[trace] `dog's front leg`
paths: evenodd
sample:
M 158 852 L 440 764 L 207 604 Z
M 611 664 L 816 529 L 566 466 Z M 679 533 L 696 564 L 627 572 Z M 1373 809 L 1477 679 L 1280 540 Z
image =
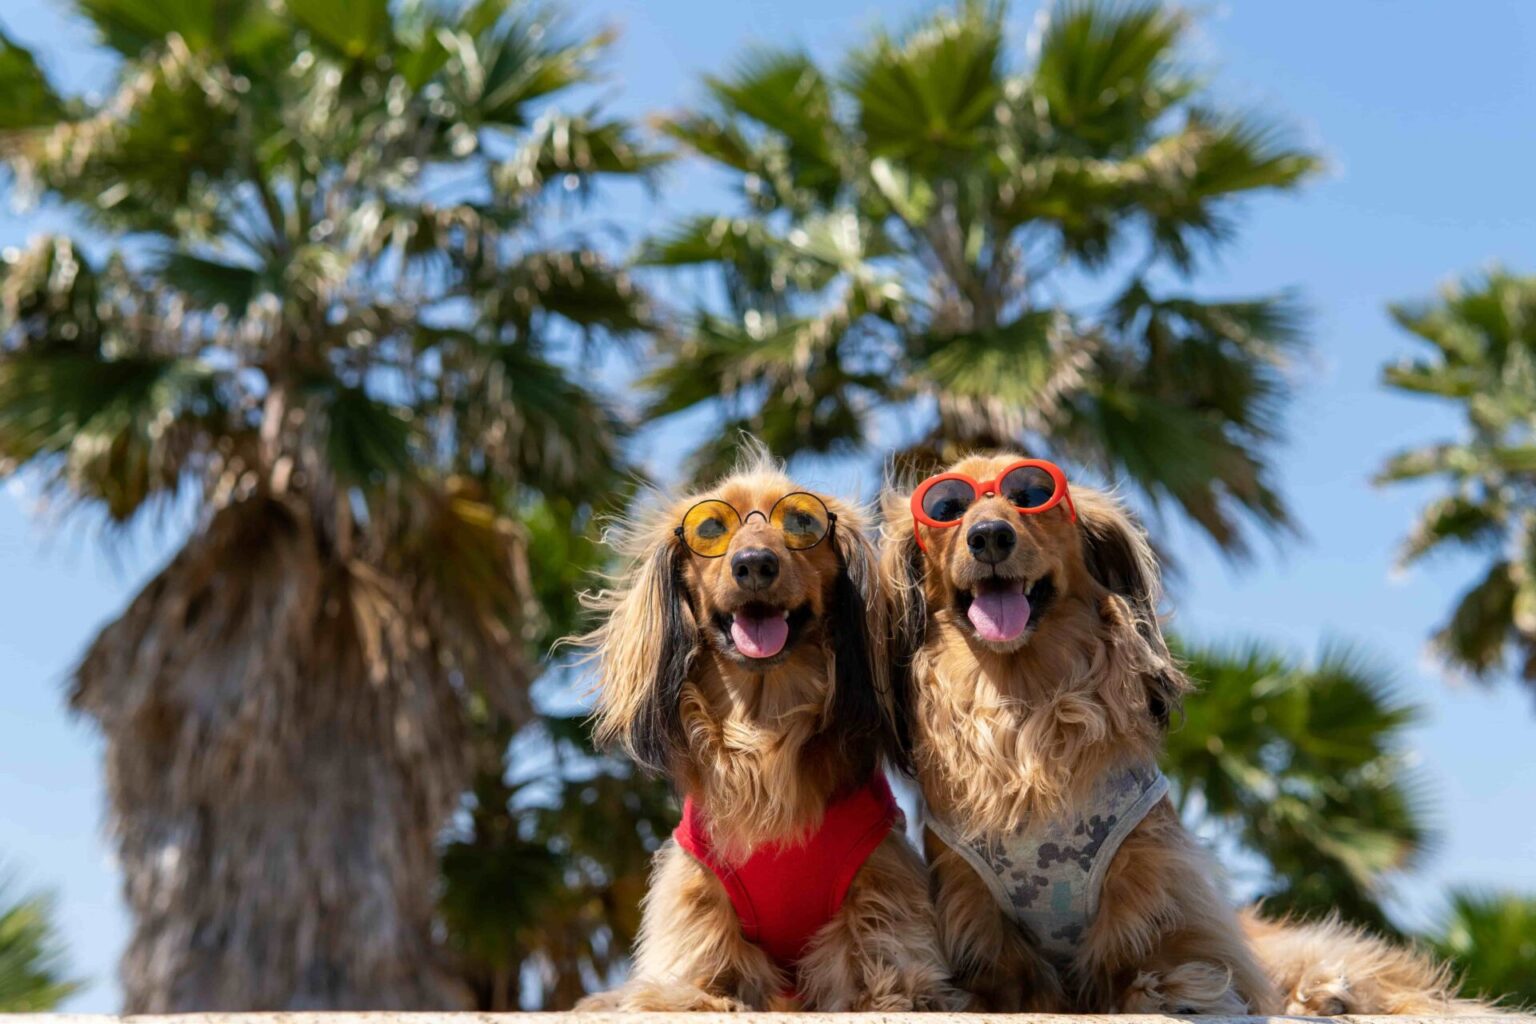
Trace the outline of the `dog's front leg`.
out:
M 578 1010 L 618 1010 L 634 1012 L 740 1011 L 785 1009 L 781 995 L 788 983 L 761 948 L 745 940 L 729 897 L 715 876 L 670 839 L 658 852 L 650 890 L 645 896 L 631 979 L 615 991 L 593 995 L 576 1006 Z
M 941 952 L 923 866 L 912 848 L 899 833 L 893 832 L 876 848 L 854 878 L 837 915 L 818 932 L 799 964 L 799 989 L 807 1010 L 821 1012 L 845 1011 L 888 1012 L 966 1009 L 968 1000 L 950 984 L 948 967 Z
M 971 997 L 973 1011 L 997 1013 L 1062 1013 L 1070 1011 L 1055 971 L 1042 958 L 1020 929 L 1006 916 L 990 890 L 967 861 L 926 829 L 925 842 L 937 916 L 938 931 L 945 960 L 951 967 L 955 984 Z
M 1239 926 L 1236 913 L 1214 883 L 1215 865 L 1183 828 L 1169 804 L 1162 803 L 1129 835 L 1106 874 L 1097 917 L 1089 931 L 1083 975 L 1097 979 L 1110 1000 L 1109 1012 L 1181 1014 L 1264 1015 L 1282 1012 L 1276 990 L 1258 963 Z

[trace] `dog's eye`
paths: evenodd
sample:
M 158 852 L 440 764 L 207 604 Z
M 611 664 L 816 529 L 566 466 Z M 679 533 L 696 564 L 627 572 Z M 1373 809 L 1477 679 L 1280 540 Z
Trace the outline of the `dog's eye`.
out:
M 723 535 L 726 530 L 725 524 L 718 518 L 711 517 L 698 522 L 695 527 L 696 535 L 702 539 L 714 539 Z

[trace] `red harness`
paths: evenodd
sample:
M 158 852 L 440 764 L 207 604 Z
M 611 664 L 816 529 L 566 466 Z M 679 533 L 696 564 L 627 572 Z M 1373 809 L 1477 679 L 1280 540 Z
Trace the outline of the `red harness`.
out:
M 754 850 L 745 862 L 728 865 L 716 856 L 703 816 L 690 796 L 685 801 L 682 820 L 673 833 L 680 846 L 712 871 L 726 889 L 746 938 L 762 947 L 781 967 L 792 968 L 818 930 L 835 917 L 858 870 L 902 816 L 883 774 L 877 773 L 862 787 L 828 805 L 821 826 L 800 845 L 769 844 Z

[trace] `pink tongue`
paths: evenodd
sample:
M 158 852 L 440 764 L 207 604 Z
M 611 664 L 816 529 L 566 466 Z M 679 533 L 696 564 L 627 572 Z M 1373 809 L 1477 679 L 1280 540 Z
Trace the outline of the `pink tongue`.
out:
M 968 610 L 968 618 L 982 639 L 994 642 L 1009 642 L 1021 635 L 1028 624 L 1030 613 L 1030 605 L 1023 593 L 1005 592 L 976 593 Z
M 787 621 L 780 613 L 762 617 L 753 617 L 738 613 L 732 618 L 731 633 L 733 641 L 741 653 L 752 658 L 767 658 L 778 654 L 786 644 L 789 630 Z

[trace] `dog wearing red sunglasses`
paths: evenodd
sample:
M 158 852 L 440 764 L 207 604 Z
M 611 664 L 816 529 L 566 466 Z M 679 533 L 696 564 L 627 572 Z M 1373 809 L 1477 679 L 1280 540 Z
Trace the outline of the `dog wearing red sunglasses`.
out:
M 1190 685 L 1169 653 L 1158 623 L 1160 576 L 1144 532 L 1111 496 L 1085 488 L 1070 489 L 1064 473 L 1052 463 L 1002 455 L 969 457 L 905 494 L 887 491 L 882 573 L 896 607 L 897 675 L 910 722 L 916 774 L 927 805 L 925 839 L 944 949 L 959 984 L 975 997 L 980 1010 L 1020 1011 L 1265 1014 L 1279 1011 L 1277 991 L 1251 952 L 1234 911 L 1219 889 L 1214 861 L 1179 822 L 1156 764 L 1168 718 Z
M 701 492 L 670 501 L 657 497 L 649 511 L 610 534 L 628 564 L 615 586 L 592 600 L 604 619 L 581 640 L 599 667 L 596 735 L 669 779 L 686 799 L 682 823 L 657 854 L 628 983 L 579 1007 L 639 1011 L 739 1010 L 900 1011 L 961 1008 L 965 1000 L 948 982 L 922 860 L 907 841 L 881 767 L 882 758 L 903 761 L 888 676 L 888 611 L 878 582 L 875 551 L 860 509 L 798 487 L 759 449 L 739 471 Z

